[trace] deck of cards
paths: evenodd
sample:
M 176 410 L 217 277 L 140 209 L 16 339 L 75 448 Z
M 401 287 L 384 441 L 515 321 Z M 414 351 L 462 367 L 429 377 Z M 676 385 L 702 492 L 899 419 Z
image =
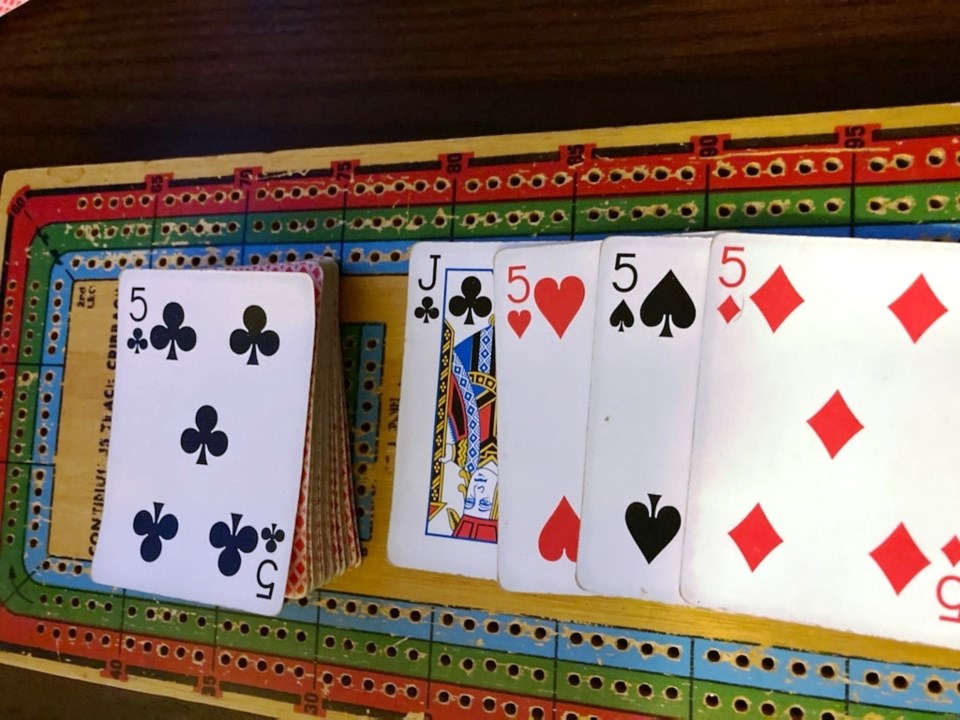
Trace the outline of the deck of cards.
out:
M 530 244 L 420 243 L 411 253 L 396 472 L 388 542 L 388 559 L 400 566 L 493 579 L 511 591 L 619 596 L 736 612 L 960 649 L 960 384 L 955 353 L 960 353 L 960 246 L 942 243 L 724 233 L 608 238 L 604 241 Z
M 103 520 L 93 563 L 93 579 L 100 583 L 150 594 L 268 614 L 279 613 L 284 597 L 298 598 L 360 562 L 347 443 L 337 304 L 338 279 L 336 262 L 326 260 L 218 271 L 127 270 L 120 274 L 117 314 L 117 361 Z

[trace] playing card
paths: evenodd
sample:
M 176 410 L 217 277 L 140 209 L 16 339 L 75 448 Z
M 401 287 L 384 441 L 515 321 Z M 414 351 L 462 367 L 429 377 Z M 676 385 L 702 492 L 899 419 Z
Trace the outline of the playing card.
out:
M 960 248 L 953 244 L 721 234 L 711 249 L 681 586 L 684 599 L 700 605 L 910 641 L 960 648 L 960 581 L 955 566 L 960 559 L 956 509 L 960 498 L 955 469 L 960 461 L 956 400 L 960 387 L 954 359 L 960 342 Z
M 498 551 L 498 581 L 507 590 L 573 594 L 582 592 L 575 582 L 575 563 L 577 559 L 580 504 L 582 490 L 599 242 L 580 242 L 507 248 L 498 253 L 494 262 L 497 363 L 499 390 L 501 536 Z
M 491 579 L 496 577 L 498 526 L 498 481 L 497 406 L 499 393 L 494 354 L 493 302 L 493 259 L 500 243 L 418 243 L 411 250 L 394 489 L 388 537 L 388 558 L 394 565 Z
M 696 395 L 704 298 L 711 235 L 614 237 L 603 241 L 599 262 L 585 472 L 576 579 L 583 588 L 602 594 L 639 598 L 675 604 L 683 602 L 679 590 L 683 516 L 685 512 Z
M 302 273 L 239 273 L 224 271 L 190 271 L 133 270 L 121 273 L 117 328 L 118 352 L 103 521 L 93 563 L 93 577 L 98 583 L 267 614 L 280 611 L 288 570 L 304 454 L 304 442 L 315 319 L 314 289 L 311 279 Z
M 336 261 L 328 257 L 316 260 L 285 263 L 248 265 L 236 269 L 257 272 L 296 272 L 306 274 L 314 282 L 317 324 L 307 418 L 307 428 L 302 477 L 285 598 L 298 599 L 360 562 L 351 471 L 347 454 L 347 434 L 342 362 L 339 344 L 338 301 L 339 273 Z

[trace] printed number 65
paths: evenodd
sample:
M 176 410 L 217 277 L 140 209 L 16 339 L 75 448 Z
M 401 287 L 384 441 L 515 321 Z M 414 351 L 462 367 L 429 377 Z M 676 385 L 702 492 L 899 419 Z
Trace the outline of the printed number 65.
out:
M 722 253 L 721 262 L 722 266 L 735 265 L 737 269 L 735 278 L 731 280 L 726 279 L 722 273 L 719 277 L 719 280 L 722 285 L 728 288 L 736 288 L 744 282 L 747 270 L 746 265 L 743 259 L 739 257 L 735 257 L 734 253 L 744 252 L 744 246 L 725 246 Z

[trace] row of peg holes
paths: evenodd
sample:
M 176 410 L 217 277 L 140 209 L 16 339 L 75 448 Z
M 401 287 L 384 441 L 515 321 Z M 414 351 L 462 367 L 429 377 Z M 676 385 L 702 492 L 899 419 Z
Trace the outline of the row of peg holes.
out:
M 127 195 L 122 198 L 116 196 L 112 196 L 105 202 L 104 198 L 98 195 L 91 198 L 82 196 L 77 199 L 76 206 L 78 210 L 84 210 L 91 206 L 95 209 L 101 209 L 105 204 L 111 209 L 118 209 L 122 202 L 124 207 L 129 208 L 133 207 L 137 203 L 137 196 L 141 205 L 145 207 L 150 205 L 152 199 L 150 195 Z
M 28 415 L 24 412 L 18 412 L 18 421 L 15 425 L 13 436 L 18 442 L 14 443 L 12 450 L 14 455 L 20 455 L 25 449 L 23 442 L 26 432 L 24 424 Z M 49 406 L 53 399 L 53 395 L 49 392 L 43 392 L 40 396 L 42 406 Z M 25 372 L 20 375 L 18 384 L 22 386 L 30 383 L 32 379 L 31 373 Z M 27 402 L 28 394 L 22 390 L 17 394 L 17 401 L 21 406 Z M 44 420 L 49 419 L 49 410 L 41 409 L 41 416 Z M 53 381 L 53 374 L 49 372 L 44 376 L 48 383 Z M 44 443 L 42 451 L 39 445 L 40 454 L 46 454 L 46 447 Z M 24 353 L 29 355 L 30 346 L 24 348 Z
M 585 683 L 590 689 L 598 691 L 604 689 L 604 678 L 596 674 L 586 679 Z M 614 680 L 609 687 L 617 694 L 624 695 L 629 691 L 630 686 L 625 680 Z M 643 698 L 651 698 L 656 690 L 648 683 L 641 683 L 636 686 L 638 695 Z M 671 701 L 680 699 L 680 691 L 676 686 L 668 685 L 662 691 L 663 697 Z M 584 679 L 579 673 L 568 673 L 567 678 L 568 684 L 572 687 L 580 687 Z
M 40 393 L 39 415 L 42 422 L 37 430 L 38 438 L 37 451 L 42 456 L 47 455 L 49 448 L 47 444 L 47 438 L 50 432 L 50 427 L 46 424 L 51 415 L 49 407 L 53 399 L 50 389 L 56 377 L 54 373 L 48 370 L 44 374 L 42 380 L 44 391 Z M 51 320 L 54 326 L 49 333 L 51 343 L 57 342 L 60 337 L 59 328 L 60 313 L 52 313 Z M 24 408 L 18 412 L 18 419 L 26 420 L 26 412 Z M 18 431 L 22 428 L 18 427 Z
M 143 640 L 139 642 L 142 654 L 151 654 L 154 650 L 154 642 L 151 640 Z M 170 655 L 170 646 L 165 643 L 157 643 L 156 648 L 157 654 L 163 657 Z M 190 652 L 185 646 L 177 646 L 173 653 L 178 659 L 184 659 Z M 133 651 L 138 644 L 136 639 L 132 637 L 127 637 L 124 642 L 124 646 L 127 651 Z M 202 649 L 195 649 L 192 654 L 193 661 L 198 663 L 203 662 L 205 653 Z
M 505 186 L 516 189 L 526 184 L 535 189 L 540 189 L 547 184 L 546 175 L 538 174 L 527 178 L 520 174 L 513 174 L 508 177 L 505 184 L 498 176 L 490 176 L 484 182 L 478 178 L 471 178 L 464 181 L 463 186 L 467 192 L 475 193 L 485 186 L 487 190 L 495 191 Z M 561 187 L 569 182 L 573 177 L 567 173 L 559 172 L 554 174 L 551 181 L 554 186 Z
M 456 702 L 462 709 L 469 709 L 474 704 L 474 697 L 464 692 L 455 696 L 448 691 L 440 689 L 435 696 L 437 702 L 444 705 Z M 494 713 L 497 709 L 497 703 L 496 698 L 488 696 L 480 700 L 480 706 L 486 713 Z M 501 709 L 506 717 L 516 717 L 519 710 L 518 705 L 510 700 L 502 704 Z M 545 716 L 545 709 L 539 706 L 530 706 L 528 716 L 534 720 L 543 720 Z
M 748 217 L 758 217 L 766 205 L 767 213 L 775 217 L 783 214 L 788 209 L 789 201 L 775 200 L 768 203 L 752 201 L 745 202 L 741 211 Z M 716 209 L 716 217 L 726 219 L 733 217 L 738 209 L 737 205 L 732 203 L 720 203 Z M 825 210 L 833 215 L 841 211 L 844 205 L 843 199 L 837 198 L 830 198 L 824 204 Z M 801 199 L 794 204 L 800 214 L 809 214 L 816 209 L 815 203 L 810 199 Z
M 442 192 L 450 188 L 450 182 L 444 178 L 437 178 L 431 183 L 422 179 L 414 181 L 397 180 L 391 183 L 378 182 L 370 184 L 363 182 L 355 182 L 353 186 L 353 193 L 359 197 L 369 192 L 376 195 L 381 195 L 389 191 L 400 192 L 411 190 L 419 193 L 424 192 L 431 188 L 438 192 Z M 266 188 L 257 189 L 256 198 L 263 201 L 270 195 L 276 200 L 282 200 L 288 197 L 295 199 L 305 196 L 314 198 L 323 193 L 330 197 L 336 196 L 344 189 L 334 183 L 324 186 L 311 185 L 304 188 L 297 186 L 290 188 L 277 187 L 271 190 Z
M 253 253 L 248 256 L 248 262 L 253 265 L 257 265 L 262 261 L 267 264 L 275 264 L 282 260 L 286 262 L 294 262 L 300 259 L 305 260 L 312 260 L 318 257 L 335 258 L 335 252 L 331 249 L 327 249 L 318 254 L 311 251 L 304 252 L 302 256 L 296 251 L 288 251 L 284 256 L 277 252 L 273 252 L 267 255 L 261 255 L 258 253 Z
M 111 270 L 115 264 L 121 268 L 131 265 L 138 268 L 143 266 L 146 261 L 144 255 L 138 254 L 131 258 L 122 255 L 116 258 L 116 261 L 109 257 L 101 260 L 97 257 L 88 258 L 84 264 L 81 257 L 75 255 L 70 262 L 71 267 L 75 269 L 80 268 L 82 264 L 88 269 L 92 270 L 101 267 L 105 270 Z
M 143 237 L 149 233 L 149 226 L 144 224 L 125 224 L 121 226 L 111 225 L 104 227 L 102 231 L 102 236 L 109 239 L 115 237 L 118 232 L 124 237 L 129 237 L 135 234 L 136 236 Z M 101 230 L 99 226 L 93 225 L 81 226 L 77 228 L 74 233 L 75 238 L 80 239 L 94 239 L 101 236 Z
M 238 202 L 243 199 L 243 193 L 239 190 L 235 189 L 227 193 L 224 191 L 217 191 L 211 194 L 205 191 L 200 191 L 195 195 L 189 192 L 184 192 L 178 196 L 174 195 L 167 195 L 163 201 L 166 206 L 172 206 L 179 201 L 185 204 L 191 202 L 204 203 L 210 200 L 221 203 L 228 199 L 233 202 Z
M 734 711 L 740 714 L 748 713 L 751 705 L 750 700 L 739 695 L 733 700 L 732 705 Z M 765 700 L 759 704 L 759 713 L 765 717 L 774 717 L 777 713 L 777 707 L 771 700 Z M 720 697 L 714 693 L 705 693 L 703 700 L 704 705 L 711 710 L 719 709 L 722 705 Z M 787 717 L 791 720 L 802 720 L 807 717 L 805 709 L 798 705 L 791 705 L 787 711 Z M 837 720 L 838 716 L 833 711 L 825 710 L 818 715 L 819 720 Z
M 211 266 L 217 265 L 219 259 L 217 255 L 209 254 L 204 256 L 198 255 L 187 256 L 180 254 L 176 254 L 172 258 L 164 256 L 158 257 L 155 263 L 158 268 L 165 268 L 169 266 L 180 267 L 190 266 L 194 267 L 198 267 L 205 263 L 206 265 Z M 222 260 L 223 264 L 227 266 L 232 266 L 238 261 L 234 251 L 230 251 Z
M 754 161 L 746 163 L 741 170 L 745 176 L 753 178 L 759 177 L 764 172 L 772 177 L 782 177 L 786 171 L 786 163 L 780 159 L 772 160 L 765 168 L 758 162 Z M 736 169 L 728 163 L 720 161 L 712 173 L 717 177 L 723 179 L 730 178 L 736 174 Z M 815 163 L 808 159 L 802 159 L 796 164 L 795 169 L 798 174 L 805 175 L 813 172 L 816 168 Z M 831 157 L 824 160 L 822 166 L 825 171 L 833 173 L 838 171 L 844 166 L 838 158 Z
M 606 208 L 592 207 L 586 211 L 587 221 L 596 222 L 605 218 L 610 221 L 617 221 L 628 217 L 628 213 L 615 206 Z M 652 207 L 636 206 L 629 211 L 629 218 L 635 221 L 651 216 L 658 218 L 664 218 L 670 215 L 672 211 L 668 204 L 660 204 Z M 685 203 L 677 207 L 677 213 L 686 218 L 693 218 L 697 213 L 699 208 L 693 203 Z
M 49 631 L 51 637 L 55 640 L 60 640 L 63 635 L 62 629 L 58 626 L 53 626 Z M 76 627 L 70 626 L 67 629 L 66 636 L 68 640 L 75 640 L 79 637 L 79 633 Z M 89 644 L 94 642 L 97 639 L 95 634 L 90 631 L 86 631 L 83 636 L 83 641 Z M 38 635 L 45 635 L 48 629 L 44 623 L 37 623 L 35 630 Z M 107 647 L 111 644 L 111 637 L 107 634 L 100 635 L 100 642 L 102 646 Z
M 476 662 L 473 658 L 467 657 L 460 661 L 459 666 L 462 670 L 468 673 L 472 672 L 477 666 Z M 496 660 L 487 657 L 482 664 L 484 670 L 489 673 L 497 672 L 499 665 Z M 530 674 L 533 679 L 538 682 L 544 682 L 547 678 L 546 671 L 542 668 L 533 668 Z M 520 676 L 521 672 L 521 666 L 515 663 L 511 663 L 506 666 L 508 675 L 515 678 Z M 444 667 L 450 667 L 454 661 L 448 653 L 441 653 L 438 658 L 439 664 Z
M 673 176 L 685 181 L 692 181 L 696 174 L 692 166 L 684 166 L 673 172 L 669 168 L 658 166 L 649 173 L 644 169 L 636 168 L 631 171 L 619 169 L 609 170 L 608 179 L 615 183 L 628 179 L 640 183 L 649 177 L 662 182 Z M 484 185 L 490 190 L 495 190 L 504 185 L 517 189 L 526 182 L 535 188 L 544 187 L 547 178 L 540 174 L 527 178 L 515 173 L 504 183 L 494 175 L 482 182 L 476 178 L 465 180 L 464 187 L 469 192 L 476 192 Z M 339 186 L 332 184 L 324 187 L 316 186 L 268 189 L 260 188 L 257 192 L 257 198 L 262 200 L 271 195 L 278 201 L 288 197 L 296 199 L 302 196 L 315 197 L 323 192 L 332 197 L 340 192 Z M 426 191 L 431 185 L 425 180 L 410 182 L 399 180 L 392 183 L 355 183 L 354 190 L 355 195 L 362 195 L 368 191 L 379 195 L 391 190 L 398 192 L 410 189 L 420 193 Z M 179 200 L 184 203 L 194 202 L 205 203 L 209 198 L 219 203 L 228 198 L 235 202 L 243 198 L 242 191 L 234 190 L 228 194 L 220 190 L 212 194 L 202 191 L 195 195 L 187 192 L 179 196 L 169 195 L 164 198 L 165 205 L 171 206 Z M 875 172 L 881 172 L 889 167 L 900 170 L 908 169 L 913 163 L 913 155 L 897 154 L 891 160 L 877 156 L 870 158 L 868 168 Z M 926 164 L 932 167 L 939 167 L 945 162 L 946 154 L 942 148 L 930 150 L 925 159 Z M 90 205 L 98 209 L 104 206 L 104 198 L 96 196 L 91 200 L 85 197 L 77 198 L 77 208 L 83 210 Z M 113 196 L 105 203 L 111 208 L 118 208 L 121 203 L 126 207 L 132 207 L 136 202 L 135 196 L 127 195 L 123 199 Z M 844 166 L 838 157 L 827 157 L 821 165 L 826 172 L 837 172 Z M 786 170 L 784 162 L 778 159 L 767 165 L 766 172 L 772 176 L 782 175 Z M 807 158 L 797 162 L 796 169 L 799 174 L 808 174 L 815 169 L 815 163 Z M 605 175 L 598 168 L 585 173 L 584 179 L 591 184 L 600 183 Z M 758 177 L 763 171 L 759 163 L 751 162 L 744 166 L 744 175 Z M 713 171 L 718 178 L 731 177 L 735 171 L 727 164 L 721 164 Z M 560 172 L 554 175 L 551 182 L 560 187 L 570 180 L 569 174 Z M 451 185 L 443 178 L 437 178 L 432 186 L 441 193 Z M 149 205 L 152 197 L 145 195 L 139 197 L 142 205 Z M 960 152 L 954 157 L 960 165 Z
M 65 574 L 69 573 L 78 577 L 84 573 L 84 565 L 77 563 L 69 563 L 63 560 L 59 560 L 48 558 L 42 561 L 40 567 L 43 571 L 52 571 L 61 574 Z M 32 508 L 33 514 L 39 516 L 42 510 L 41 506 L 36 502 Z
M 370 184 L 363 182 L 355 182 L 353 186 L 353 193 L 358 196 L 370 193 L 377 195 L 381 195 L 389 191 L 400 192 L 408 190 L 419 192 L 424 192 L 431 188 L 438 192 L 443 192 L 451 187 L 450 182 L 444 178 L 437 178 L 431 183 L 422 179 L 410 182 L 402 180 L 398 180 L 391 183 L 378 182 Z M 334 183 L 324 186 L 311 185 L 304 188 L 297 186 L 289 189 L 278 187 L 271 190 L 264 188 L 258 189 L 256 196 L 259 201 L 271 196 L 276 200 L 282 200 L 288 197 L 297 199 L 305 195 L 312 198 L 324 193 L 329 197 L 336 197 L 343 189 Z
M 266 673 L 270 668 L 269 663 L 261 657 L 254 664 L 246 656 L 242 655 L 235 660 L 235 665 L 241 670 L 245 670 L 252 666 L 257 672 Z M 300 678 L 305 677 L 306 671 L 302 665 L 295 665 L 290 667 L 290 671 L 295 677 Z M 279 676 L 283 675 L 288 669 L 284 663 L 280 662 L 275 662 L 272 668 L 274 673 Z M 220 665 L 224 666 L 228 666 L 234 661 L 232 656 L 228 653 L 222 653 L 219 659 Z
M 279 641 L 284 641 L 289 637 L 291 637 L 286 627 L 280 627 L 272 628 L 267 625 L 262 625 L 257 628 L 257 633 L 260 637 L 265 638 L 269 637 L 273 633 Z M 224 632 L 232 632 L 235 628 L 242 635 L 246 635 L 250 634 L 252 629 L 249 624 L 245 622 L 235 623 L 227 618 L 221 625 Z M 299 643 L 305 643 L 308 639 L 307 633 L 303 630 L 299 630 L 291 636 Z
M 416 662 L 421 659 L 421 653 L 415 648 L 409 648 L 404 652 L 404 656 L 411 662 Z M 341 643 L 342 647 L 345 651 L 351 652 L 361 647 L 350 638 L 343 638 Z M 387 645 L 383 647 L 384 654 L 390 658 L 395 658 L 399 656 L 400 652 L 396 645 Z M 336 637 L 327 634 L 322 641 L 323 646 L 328 649 L 332 649 L 336 647 L 337 642 Z M 369 641 L 363 644 L 363 650 L 372 655 L 376 655 L 378 651 L 378 646 L 373 641 Z
M 789 665 L 790 673 L 796 677 L 805 677 L 808 672 L 808 665 L 805 661 L 795 660 Z M 837 669 L 832 663 L 819 666 L 818 673 L 823 679 L 832 680 L 837 677 Z M 748 669 L 752 663 L 750 657 L 744 653 L 738 653 L 734 658 L 734 664 L 741 669 Z M 759 666 L 762 670 L 770 672 L 776 669 L 776 660 L 769 656 L 765 656 L 759 661 Z M 719 663 L 723 657 L 720 651 L 716 649 L 709 649 L 705 656 L 709 663 Z
M 320 680 L 324 685 L 329 686 L 337 682 L 344 688 L 350 688 L 353 684 L 353 676 L 348 673 L 343 673 L 339 677 L 335 677 L 333 673 L 326 671 L 320 676 Z M 391 697 L 396 695 L 400 689 L 394 682 L 385 682 L 382 688 L 383 693 Z M 403 690 L 404 694 L 410 699 L 414 699 L 418 697 L 420 693 L 420 689 L 415 685 L 407 685 Z M 361 682 L 362 689 L 367 692 L 373 692 L 376 688 L 376 683 L 370 678 L 364 678 Z
M 395 215 L 389 218 L 380 216 L 367 217 L 357 216 L 353 218 L 347 226 L 357 231 L 367 226 L 380 230 L 388 225 L 396 229 L 400 229 L 406 224 L 412 225 L 415 230 L 421 228 L 427 220 L 421 215 L 415 215 L 407 219 L 400 215 Z M 438 228 L 445 227 L 448 218 L 439 211 L 433 218 L 433 225 Z M 332 218 L 328 218 L 324 226 L 328 228 L 332 227 L 340 221 L 331 222 Z
M 59 607 L 66 605 L 74 609 L 79 609 L 82 607 L 91 612 L 96 612 L 98 608 L 104 612 L 109 613 L 113 611 L 113 604 L 110 600 L 99 603 L 91 598 L 84 603 L 79 596 L 73 596 L 69 597 L 69 601 L 61 594 L 57 594 L 51 597 L 45 593 L 41 593 L 38 597 L 38 602 L 43 605 L 47 605 L 51 603 Z
M 158 610 L 157 608 L 149 607 L 144 611 L 145 620 L 152 621 L 172 622 L 174 619 L 174 612 L 168 609 Z M 176 615 L 176 620 L 181 624 L 186 624 L 190 620 L 190 615 L 185 612 L 181 612 Z M 206 616 L 202 615 L 198 615 L 195 620 L 195 623 L 198 628 L 202 628 L 206 627 L 208 620 Z M 140 612 L 139 608 L 135 605 L 131 605 L 127 607 L 127 615 L 131 618 L 135 618 Z
M 882 198 L 876 197 L 869 200 L 867 206 L 868 211 L 879 215 L 888 209 L 892 209 L 897 212 L 903 214 L 909 213 L 915 205 L 914 199 L 907 197 L 900 197 L 886 203 Z M 946 204 L 941 196 L 933 196 L 927 200 L 928 209 L 932 211 L 937 211 L 943 209 Z
M 380 262 L 398 262 L 402 259 L 402 254 L 399 250 L 395 250 L 388 253 L 383 253 L 377 250 L 371 250 L 366 259 L 371 264 L 376 264 Z M 363 251 L 354 249 L 348 255 L 350 262 L 357 263 L 363 261 Z
M 897 212 L 905 214 L 914 208 L 914 202 L 912 198 L 908 197 L 902 197 L 886 203 L 882 198 L 871 198 L 868 204 L 868 210 L 875 213 L 880 213 L 886 208 L 893 207 Z M 940 211 L 948 208 L 948 198 L 940 195 L 935 195 L 927 198 L 927 210 L 934 212 Z M 960 194 L 955 199 L 956 206 L 960 209 Z
M 524 219 L 530 226 L 538 226 L 546 215 L 537 209 L 528 212 L 510 211 L 503 216 L 509 226 L 518 226 Z M 464 215 L 461 223 L 464 227 L 471 228 L 475 227 L 479 224 L 486 226 L 494 226 L 501 222 L 501 216 L 493 210 L 481 216 L 475 213 L 468 213 Z M 561 223 L 567 220 L 567 215 L 562 209 L 555 209 L 548 215 L 553 223 Z
M 318 221 L 314 218 L 309 218 L 302 220 L 292 219 L 285 224 L 278 220 L 272 221 L 269 226 L 270 233 L 279 233 L 286 227 L 287 231 L 292 232 L 297 232 L 302 229 L 311 232 L 318 227 Z M 331 230 L 337 227 L 341 223 L 335 216 L 328 216 L 322 224 L 325 229 Z M 267 229 L 266 223 L 259 219 L 252 222 L 252 230 L 255 232 L 262 232 Z
M 483 629 L 489 634 L 499 634 L 500 630 L 500 622 L 491 619 L 483 623 Z M 479 625 L 476 620 L 470 617 L 465 617 L 460 622 L 463 629 L 469 632 L 473 632 Z M 536 640 L 545 640 L 549 634 L 548 628 L 541 626 L 536 626 L 533 631 L 533 635 Z M 507 632 L 514 637 L 521 635 L 523 630 L 521 625 L 516 622 L 512 622 L 507 627 Z M 452 613 L 447 612 L 442 614 L 440 620 L 441 624 L 447 627 L 452 627 L 455 621 L 455 619 Z
M 589 637 L 589 644 L 596 649 L 602 649 L 608 641 L 602 635 L 595 633 Z M 627 638 L 621 637 L 614 640 L 610 645 L 619 651 L 627 651 L 630 647 L 630 642 Z M 674 660 L 677 660 L 683 655 L 680 646 L 672 645 L 666 648 L 665 653 L 667 657 Z M 588 641 L 581 632 L 572 632 L 569 637 L 570 644 L 576 647 L 583 644 Z M 656 649 L 652 643 L 646 642 L 642 642 L 639 647 L 640 654 L 646 657 L 652 656 Z
M 914 156 L 906 153 L 895 154 L 891 160 L 881 156 L 871 157 L 867 163 L 867 168 L 873 172 L 882 172 L 888 169 L 903 171 L 913 166 Z M 941 148 L 936 148 L 929 151 L 925 157 L 925 164 L 930 167 L 942 167 L 946 161 L 946 152 Z M 960 166 L 960 151 L 955 156 L 955 162 Z
M 365 607 L 361 608 L 361 604 L 354 600 L 348 600 L 341 602 L 334 598 L 327 598 L 324 603 L 325 608 L 330 611 L 336 611 L 339 607 L 344 613 L 352 615 L 360 613 L 362 611 L 372 617 L 380 614 L 382 609 L 375 603 L 368 603 Z M 406 614 L 407 619 L 414 623 L 419 623 L 423 618 L 423 613 L 421 610 L 414 608 L 405 613 L 399 608 L 395 606 L 392 606 L 384 612 L 391 619 L 399 619 Z
M 826 680 L 833 680 L 838 678 L 837 668 L 832 664 L 827 663 L 819 666 L 817 671 L 820 677 Z M 808 664 L 802 661 L 795 660 L 790 665 L 790 673 L 796 677 L 805 677 L 808 672 Z M 910 681 L 906 676 L 898 674 L 891 679 L 891 684 L 894 689 L 905 690 L 909 687 Z M 881 684 L 881 675 L 875 671 L 867 671 L 864 676 L 864 682 L 868 685 L 876 687 Z M 927 690 L 933 694 L 938 694 L 944 690 L 943 683 L 935 678 L 931 678 L 927 683 Z M 751 661 L 748 655 L 741 653 L 734 657 L 734 662 L 740 669 L 748 669 L 751 665 Z M 761 659 L 759 666 L 766 671 L 773 671 L 776 667 L 776 661 L 768 655 Z M 711 649 L 706 654 L 706 659 L 712 663 L 721 662 L 722 656 L 717 649 Z M 960 695 L 960 682 L 956 685 L 956 690 Z
M 191 231 L 195 235 L 200 236 L 208 234 L 218 235 L 225 231 L 232 234 L 238 232 L 240 228 L 239 222 L 234 221 L 230 221 L 224 224 L 215 222 L 207 226 L 202 223 L 198 223 L 192 227 L 187 223 L 182 222 L 175 225 L 167 223 L 161 224 L 161 235 L 169 235 L 175 232 L 180 235 L 184 235 Z
M 695 179 L 696 175 L 695 169 L 688 165 L 673 171 L 666 167 L 659 166 L 648 172 L 645 168 L 635 168 L 630 171 L 618 169 L 611 170 L 607 175 L 611 183 L 618 183 L 626 179 L 630 179 L 635 183 L 640 183 L 650 178 L 656 181 L 662 182 L 674 177 L 685 182 L 689 182 Z M 604 178 L 604 172 L 595 168 L 584 174 L 583 178 L 588 184 L 599 184 Z

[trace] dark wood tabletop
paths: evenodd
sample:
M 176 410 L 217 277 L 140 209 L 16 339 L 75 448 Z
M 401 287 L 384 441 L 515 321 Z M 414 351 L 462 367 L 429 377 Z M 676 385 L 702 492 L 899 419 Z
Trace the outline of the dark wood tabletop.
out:
M 545 130 L 952 101 L 960 96 L 955 56 L 960 4 L 951 0 L 853 2 L 845 0 L 629 0 L 608 3 L 532 0 L 496 4 L 478 1 L 420 0 L 411 3 L 356 0 L 241 2 L 234 0 L 175 0 L 148 2 L 109 0 L 34 0 L 0 20 L 0 172 L 11 168 Z
M 496 4 L 478 1 L 422 0 L 407 3 L 364 0 L 156 0 L 34 0 L 0 20 L 0 172 L 15 168 L 336 145 L 942 102 L 960 98 L 956 56 L 960 3 L 949 0 L 769 0 L 623 0 L 609 3 L 533 0 Z M 0 668 L 0 718 L 184 717 L 184 704 Z M 200 717 L 237 717 L 199 706 L 190 714 Z

